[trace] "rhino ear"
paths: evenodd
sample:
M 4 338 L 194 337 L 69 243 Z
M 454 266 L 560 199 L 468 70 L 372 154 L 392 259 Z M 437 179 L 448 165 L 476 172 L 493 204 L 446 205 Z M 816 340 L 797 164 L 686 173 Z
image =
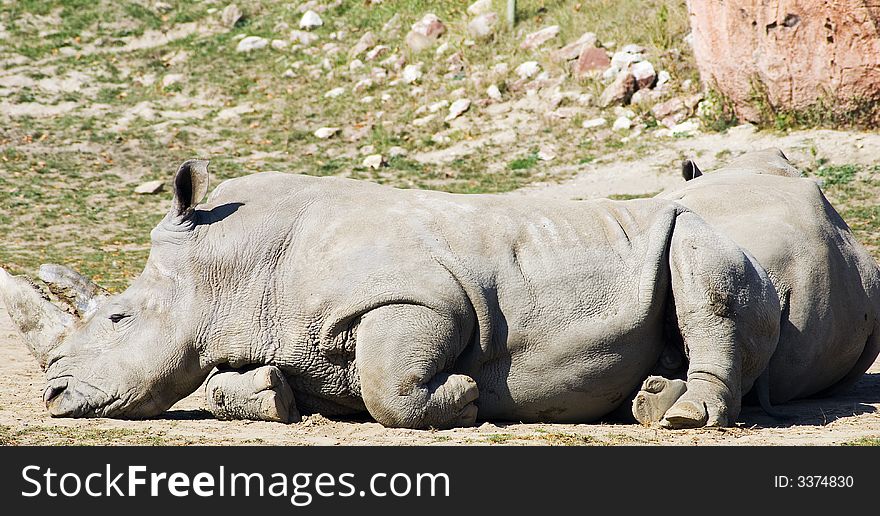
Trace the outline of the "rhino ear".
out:
M 174 196 L 172 210 L 174 216 L 179 217 L 188 215 L 201 200 L 206 196 L 209 187 L 208 160 L 187 160 L 179 168 L 174 179 Z
M 703 175 L 702 172 L 694 161 L 690 159 L 685 159 L 682 164 L 682 174 L 683 178 L 687 181 L 694 179 Z
M 44 369 L 51 351 L 56 347 L 62 337 L 76 322 L 74 316 L 61 310 L 46 299 L 33 283 L 23 277 L 13 277 L 0 267 L 0 295 L 12 321 L 22 335 L 33 356 L 38 360 L 40 367 Z

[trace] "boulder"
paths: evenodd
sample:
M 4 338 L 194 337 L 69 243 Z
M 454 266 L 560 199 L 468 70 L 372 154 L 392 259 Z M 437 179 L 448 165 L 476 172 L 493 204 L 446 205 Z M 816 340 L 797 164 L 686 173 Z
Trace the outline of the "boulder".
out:
M 566 62 L 578 59 L 585 48 L 594 47 L 597 41 L 597 37 L 595 33 L 590 32 L 586 32 L 577 40 L 553 52 L 552 57 L 555 60 L 559 62 Z
M 580 78 L 606 70 L 610 66 L 611 62 L 605 49 L 592 46 L 584 46 L 576 61 L 572 67 L 572 72 L 575 77 Z
M 762 114 L 754 98 L 761 98 L 775 110 L 802 110 L 822 102 L 840 110 L 849 110 L 880 101 L 880 5 L 866 0 L 840 0 L 833 2 L 822 0 L 767 0 L 757 3 L 752 0 L 687 0 L 693 37 L 693 50 L 702 81 L 729 99 L 738 118 L 758 122 Z
M 600 97 L 599 102 L 600 107 L 607 107 L 613 104 L 627 104 L 637 89 L 636 79 L 629 70 L 624 70 L 618 73 L 614 81 L 610 85 L 606 87 Z
M 495 12 L 490 12 L 479 15 L 468 23 L 467 30 L 470 36 L 476 39 L 487 39 L 494 35 L 495 30 L 495 26 L 498 20 L 498 16 Z
M 559 34 L 560 28 L 558 25 L 553 25 L 541 29 L 526 36 L 520 46 L 521 49 L 528 50 L 532 50 L 540 47 L 549 40 L 554 38 Z
M 440 19 L 432 13 L 428 13 L 421 19 L 412 25 L 410 32 L 406 36 L 405 41 L 408 47 L 415 52 L 419 52 L 433 46 L 437 41 L 446 31 L 446 27 Z

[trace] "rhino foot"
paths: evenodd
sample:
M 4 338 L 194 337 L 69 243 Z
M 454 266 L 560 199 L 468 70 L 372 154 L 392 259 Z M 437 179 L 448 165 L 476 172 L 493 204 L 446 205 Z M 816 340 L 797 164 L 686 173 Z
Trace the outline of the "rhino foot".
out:
M 264 366 L 244 371 L 233 370 L 217 372 L 209 378 L 206 387 L 208 409 L 219 419 L 233 420 L 231 419 L 280 422 L 287 423 L 300 421 L 300 415 L 296 407 L 293 392 L 281 370 L 274 366 Z
M 687 391 L 666 412 L 660 422 L 660 426 L 670 429 L 728 426 L 729 422 L 728 412 L 729 402 L 726 389 L 719 386 L 713 382 L 699 379 L 690 379 L 687 383 Z
M 687 383 L 682 380 L 672 380 L 659 376 L 649 376 L 643 383 L 632 404 L 632 413 L 636 420 L 646 426 L 660 422 L 666 413 L 687 390 Z

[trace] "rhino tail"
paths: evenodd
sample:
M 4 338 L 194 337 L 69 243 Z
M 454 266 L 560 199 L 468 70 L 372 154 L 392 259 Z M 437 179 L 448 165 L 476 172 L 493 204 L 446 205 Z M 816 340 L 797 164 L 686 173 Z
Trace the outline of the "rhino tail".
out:
M 763 411 L 771 417 L 779 419 L 791 419 L 791 416 L 778 411 L 772 406 L 770 398 L 770 366 L 768 365 L 764 371 L 759 375 L 755 382 L 755 388 L 757 392 L 758 401 Z

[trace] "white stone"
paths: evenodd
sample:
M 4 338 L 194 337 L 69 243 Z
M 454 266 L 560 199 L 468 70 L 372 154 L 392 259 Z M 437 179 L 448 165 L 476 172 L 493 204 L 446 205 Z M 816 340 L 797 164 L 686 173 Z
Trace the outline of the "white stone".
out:
M 333 136 L 338 133 L 340 129 L 337 127 L 321 127 L 314 132 L 314 136 L 321 139 L 327 139 Z
M 448 122 L 455 119 L 468 110 L 471 104 L 471 100 L 464 98 L 454 101 L 450 106 L 449 113 L 445 119 Z
M 319 35 L 299 30 L 292 30 L 289 39 L 293 42 L 301 44 L 306 46 L 310 45 L 319 39 Z
M 537 61 L 528 61 L 521 64 L 516 68 L 515 72 L 520 78 L 524 79 L 528 79 L 534 76 L 539 72 L 541 67 Z
M 582 128 L 586 129 L 590 129 L 597 128 L 603 126 L 607 124 L 607 119 L 599 117 L 601 118 L 597 118 L 586 120 L 582 123 Z
M 502 101 L 502 95 L 500 90 L 497 85 L 493 84 L 487 88 L 486 92 L 488 97 L 493 100 L 498 101 Z
M 449 100 L 442 100 L 427 106 L 427 111 L 431 113 L 435 113 L 446 107 L 450 105 Z
M 278 50 L 282 50 L 288 47 L 289 43 L 286 41 L 277 39 L 273 39 L 271 42 L 271 47 L 274 49 Z
M 492 0 L 479 0 L 471 4 L 467 9 L 467 13 L 473 16 L 478 16 L 486 13 L 492 11 Z
M 612 126 L 613 130 L 617 131 L 630 129 L 632 125 L 632 120 L 624 116 L 621 116 L 616 119 Z
M 388 149 L 388 154 L 390 158 L 404 157 L 408 154 L 407 150 L 402 147 L 398 146 L 394 146 Z
M 149 181 L 141 184 L 135 188 L 134 192 L 138 194 L 155 194 L 161 191 L 164 187 L 164 182 L 160 180 L 155 180 L 153 181 Z
M 411 84 L 419 80 L 423 76 L 421 69 L 421 63 L 417 64 L 408 65 L 403 69 L 402 76 L 403 81 L 407 84 Z
M 346 90 L 345 89 L 344 87 L 339 87 L 331 89 L 324 94 L 324 98 L 335 98 L 340 96 L 344 94 Z
M 221 13 L 221 21 L 223 25 L 230 28 L 234 27 L 239 20 L 242 16 L 241 10 L 234 4 L 229 4 Z
M 248 36 L 240 40 L 236 48 L 236 52 L 249 52 L 255 50 L 261 49 L 269 45 L 269 41 L 266 39 L 261 37 L 255 36 Z
M 172 85 L 182 82 L 185 78 L 183 74 L 166 74 L 162 80 L 162 84 L 163 88 L 167 88 Z
M 359 59 L 355 59 L 349 63 L 349 71 L 353 72 L 361 69 L 365 67 L 364 63 Z
M 363 161 L 363 166 L 374 169 L 378 169 L 382 167 L 385 163 L 384 157 L 380 154 L 374 154 L 366 157 Z
M 548 146 L 549 147 L 543 147 L 539 150 L 537 154 L 537 158 L 542 161 L 550 161 L 556 158 L 556 154 L 554 149 Z
M 652 86 L 657 74 L 651 62 L 647 61 L 641 61 L 633 64 L 631 67 L 631 72 L 637 82 L 639 88 L 646 88 Z
M 317 13 L 311 10 L 307 10 L 303 15 L 299 23 L 299 26 L 301 29 L 310 30 L 314 29 L 323 25 L 323 21 Z
M 440 45 L 436 48 L 435 55 L 440 56 L 449 50 L 450 46 L 448 42 L 445 42 Z

